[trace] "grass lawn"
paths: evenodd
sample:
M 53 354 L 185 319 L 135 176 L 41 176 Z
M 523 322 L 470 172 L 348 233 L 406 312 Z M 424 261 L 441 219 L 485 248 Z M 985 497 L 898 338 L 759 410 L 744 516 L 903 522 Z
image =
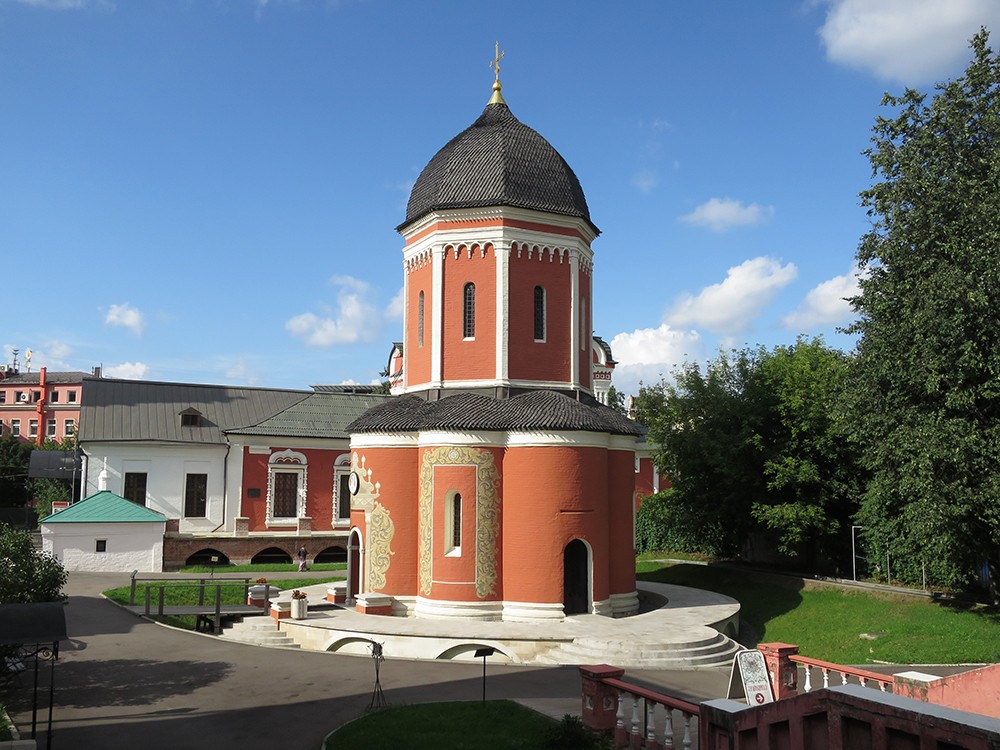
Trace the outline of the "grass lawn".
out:
M 327 750 L 375 750 L 405 748 L 409 750 L 482 750 L 542 750 L 547 746 L 545 742 L 546 733 L 556 726 L 555 722 L 512 701 L 488 701 L 423 704 L 394 707 L 371 713 L 341 728 L 328 738 L 326 745 Z
M 990 663 L 1000 662 L 1000 611 L 996 608 L 965 609 L 914 597 L 855 590 L 788 577 L 724 567 L 680 564 L 665 567 L 653 562 L 640 562 L 637 567 L 640 579 L 702 588 L 730 596 L 741 602 L 741 620 L 750 632 L 747 645 L 774 641 L 798 644 L 802 655 L 838 663 L 859 665 L 875 662 L 925 664 Z M 862 634 L 874 635 L 874 639 L 863 638 Z
M 169 606 L 194 605 L 198 603 L 199 587 L 195 581 L 173 580 L 165 579 L 164 582 L 172 584 L 164 588 L 164 605 Z M 283 579 L 269 582 L 275 590 L 294 589 L 339 580 L 337 577 L 325 578 Z M 242 581 L 222 584 L 221 599 L 223 604 L 246 604 L 245 591 Z M 150 587 L 151 606 L 154 610 L 158 606 L 159 582 L 137 583 L 135 601 L 135 605 L 142 606 L 145 601 L 145 587 Z M 109 599 L 123 605 L 129 605 L 130 586 L 124 586 L 102 592 Z M 194 630 L 196 617 L 192 616 L 164 616 L 160 621 L 179 627 Z M 205 590 L 205 604 L 212 604 L 215 600 L 215 585 L 208 585 Z M 256 580 L 251 577 L 251 585 Z M 206 583 L 210 583 L 210 579 L 206 579 Z

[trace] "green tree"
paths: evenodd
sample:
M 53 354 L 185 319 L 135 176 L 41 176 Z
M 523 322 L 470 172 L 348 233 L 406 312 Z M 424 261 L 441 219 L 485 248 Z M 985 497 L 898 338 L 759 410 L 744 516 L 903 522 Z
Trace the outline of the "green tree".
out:
M 826 346 L 820 338 L 809 340 L 801 336 L 794 345 L 777 347 L 759 358 L 756 376 L 760 383 L 758 391 L 766 395 L 771 413 L 760 439 L 764 455 L 765 494 L 753 505 L 753 518 L 778 535 L 778 550 L 792 556 L 802 555 L 808 563 L 817 563 L 817 555 L 846 566 L 851 520 L 861 492 L 859 458 L 853 445 L 847 442 L 836 418 L 836 408 L 848 376 L 850 360 L 843 352 Z
M 881 560 L 889 552 L 893 575 L 919 581 L 922 565 L 937 583 L 967 585 L 985 560 L 997 565 L 1000 546 L 1000 134 L 1000 63 L 989 47 L 985 29 L 972 39 L 973 60 L 960 78 L 938 86 L 931 102 L 919 91 L 908 90 L 900 97 L 887 95 L 882 103 L 893 112 L 876 120 L 868 156 L 876 183 L 860 194 L 873 226 L 860 240 L 857 258 L 863 271 L 860 294 L 851 301 L 861 318 L 850 330 L 861 334 L 845 414 L 872 474 L 858 518 L 872 556 Z
M 609 387 L 607 405 L 623 416 L 628 416 L 628 410 L 626 404 L 626 397 L 624 393 L 617 390 L 613 385 Z
M 755 531 L 765 531 L 779 551 L 791 556 L 802 555 L 806 564 L 847 562 L 844 553 L 850 542 L 848 530 L 859 492 L 858 469 L 853 447 L 845 442 L 833 414 L 848 371 L 849 359 L 841 352 L 825 345 L 821 339 L 798 339 L 795 344 L 768 350 L 759 348 L 721 354 L 703 370 L 689 363 L 675 371 L 675 382 L 641 389 L 637 410 L 647 422 L 649 440 L 659 447 L 656 463 L 671 480 L 673 490 L 651 506 L 646 524 L 669 518 L 673 549 L 725 555 L 739 554 Z M 646 533 L 652 539 L 658 538 L 654 530 Z
M 14 529 L 4 524 L 0 524 L 0 603 L 28 603 L 58 601 L 63 599 L 62 589 L 67 580 L 67 574 L 61 563 L 51 554 L 34 549 L 30 533 Z
M 751 502 L 764 491 L 763 458 L 759 440 L 762 416 L 761 405 L 754 399 L 752 377 L 756 365 L 755 352 L 743 351 L 721 354 L 707 365 L 704 374 L 698 364 L 684 364 L 674 372 L 675 382 L 641 387 L 636 410 L 648 429 L 648 439 L 659 448 L 655 458 L 660 471 L 670 478 L 672 487 L 670 515 L 676 520 L 675 536 L 685 551 L 697 551 L 715 555 L 735 555 L 740 551 L 752 527 Z
M 0 507 L 21 507 L 28 501 L 27 483 L 29 463 L 32 445 L 8 434 L 0 438 Z

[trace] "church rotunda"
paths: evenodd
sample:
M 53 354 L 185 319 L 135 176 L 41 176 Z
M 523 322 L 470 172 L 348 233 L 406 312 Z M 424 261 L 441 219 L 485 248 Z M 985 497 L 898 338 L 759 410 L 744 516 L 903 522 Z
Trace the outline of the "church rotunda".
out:
M 581 612 L 621 617 L 638 612 L 633 541 L 636 425 L 602 403 L 613 362 L 606 344 L 592 335 L 593 243 L 598 233 L 576 174 L 550 143 L 514 116 L 502 97 L 498 64 L 493 94 L 481 116 L 436 153 L 414 184 L 403 223 L 404 315 L 403 340 L 394 347 L 390 368 L 393 397 L 351 423 L 351 530 L 347 594 L 360 611 L 374 614 L 517 621 L 561 618 Z

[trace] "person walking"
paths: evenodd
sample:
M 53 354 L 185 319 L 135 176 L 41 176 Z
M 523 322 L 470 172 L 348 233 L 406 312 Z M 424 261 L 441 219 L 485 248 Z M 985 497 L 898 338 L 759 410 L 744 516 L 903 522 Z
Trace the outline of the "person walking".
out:
M 306 571 L 308 570 L 307 562 L 308 554 L 306 547 L 303 544 L 298 550 L 297 555 L 299 562 L 298 568 L 299 572 Z

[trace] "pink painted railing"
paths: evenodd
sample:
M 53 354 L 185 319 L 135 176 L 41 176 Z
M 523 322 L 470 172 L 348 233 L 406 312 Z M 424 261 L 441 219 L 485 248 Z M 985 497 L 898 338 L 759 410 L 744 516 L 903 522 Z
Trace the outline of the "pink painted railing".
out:
M 585 725 L 598 730 L 613 730 L 616 747 L 645 748 L 649 750 L 688 749 L 695 747 L 700 710 L 698 705 L 654 691 L 620 679 L 624 674 L 624 670 L 601 666 L 580 668 L 584 684 L 583 716 Z
M 881 692 L 893 692 L 892 688 L 896 679 L 892 676 L 861 669 L 837 664 L 797 655 L 789 655 L 790 661 L 798 664 L 804 668 L 804 675 L 803 690 L 807 693 L 813 689 L 812 674 L 814 668 L 818 670 L 822 677 L 822 688 L 830 687 L 830 674 L 834 673 L 839 676 L 842 684 L 847 685 L 850 677 L 854 677 L 862 687 L 868 687 L 869 682 L 876 683 Z

